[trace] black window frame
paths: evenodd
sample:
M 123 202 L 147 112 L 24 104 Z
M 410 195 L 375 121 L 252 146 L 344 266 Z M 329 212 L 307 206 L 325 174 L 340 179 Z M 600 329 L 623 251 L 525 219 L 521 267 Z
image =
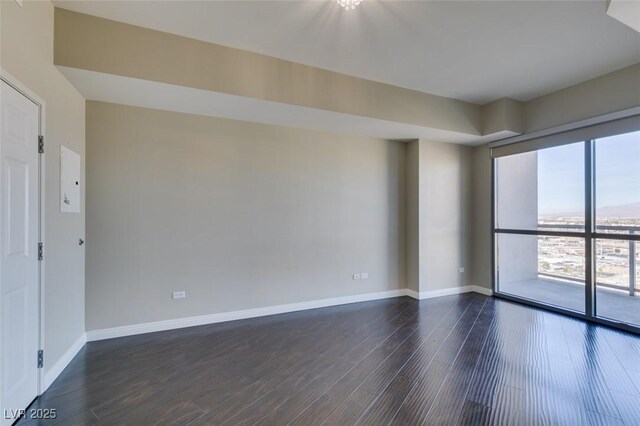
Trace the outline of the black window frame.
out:
M 585 193 L 584 202 L 585 222 L 584 231 L 565 231 L 497 228 L 497 203 L 496 194 L 498 181 L 496 170 L 498 157 L 491 156 L 491 240 L 492 286 L 493 294 L 497 297 L 568 315 L 589 321 L 640 334 L 640 324 L 637 325 L 598 316 L 597 311 L 595 260 L 595 247 L 596 241 L 606 239 L 631 241 L 636 242 L 640 241 L 640 234 L 618 234 L 597 232 L 595 221 L 595 178 L 596 168 L 595 159 L 596 139 L 589 139 L 582 142 L 584 146 L 584 187 Z M 574 237 L 583 239 L 585 248 L 585 306 L 584 313 L 499 291 L 499 272 L 497 262 L 497 237 L 500 234 L 543 236 Z M 630 253 L 630 262 L 635 262 Z

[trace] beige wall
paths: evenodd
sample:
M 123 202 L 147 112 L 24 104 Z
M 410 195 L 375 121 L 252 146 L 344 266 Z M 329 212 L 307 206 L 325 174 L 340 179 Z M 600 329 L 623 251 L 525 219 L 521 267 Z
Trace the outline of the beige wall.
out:
M 87 102 L 87 241 L 87 330 L 327 298 L 405 288 L 405 144 L 398 142 L 341 136 L 333 134 L 102 103 Z M 186 290 L 187 299 L 172 301 L 171 291 Z M 352 273 L 368 272 L 369 280 L 352 281 Z
M 421 249 L 421 259 L 424 263 L 423 283 L 420 287 L 421 291 L 431 291 L 472 284 L 467 279 L 468 273 L 467 269 L 470 256 L 469 242 L 471 211 L 471 148 L 453 144 L 420 140 L 420 196 L 420 210 L 422 217 L 420 229 Z M 466 268 L 464 273 L 459 272 L 460 267 Z
M 420 209 L 420 165 L 419 150 L 420 144 L 419 140 L 415 140 L 407 142 L 406 168 L 406 174 L 407 230 L 407 287 L 419 293 L 424 267 L 421 263 L 420 248 L 420 220 L 422 216 Z
M 408 288 L 422 293 L 474 284 L 468 278 L 472 252 L 470 242 L 472 231 L 471 192 L 472 172 L 472 148 L 453 144 L 422 140 L 410 141 L 407 148 L 407 282 Z M 466 268 L 464 273 L 458 272 L 461 267 Z
M 483 135 L 501 133 L 513 136 L 523 133 L 524 128 L 523 117 L 523 107 L 524 103 L 508 98 L 501 98 L 482 106 Z
M 525 105 L 525 131 L 529 133 L 550 128 L 629 109 L 640 107 L 640 63 L 622 69 L 575 85 L 529 101 Z
M 45 176 L 46 193 L 44 202 L 45 236 L 45 284 L 44 327 L 45 373 L 49 370 L 84 332 L 84 248 L 78 246 L 78 239 L 84 237 L 84 204 L 80 214 L 60 213 L 59 202 L 60 144 L 64 145 L 79 153 L 84 159 L 85 101 L 81 96 L 53 65 L 53 17 L 54 9 L 51 3 L 24 1 L 22 9 L 13 1 L 1 1 L 0 5 L 1 15 L 1 31 L 0 66 L 44 100 L 46 120 L 44 124 L 46 133 Z M 81 201 L 86 195 L 82 186 Z
M 492 203 L 491 194 L 491 160 L 488 145 L 473 148 L 472 159 L 472 205 L 471 209 L 472 236 L 470 245 L 472 252 L 471 258 L 472 262 L 469 269 L 469 280 L 471 284 L 488 288 L 492 288 L 491 243 L 491 235 L 492 231 L 491 218 Z

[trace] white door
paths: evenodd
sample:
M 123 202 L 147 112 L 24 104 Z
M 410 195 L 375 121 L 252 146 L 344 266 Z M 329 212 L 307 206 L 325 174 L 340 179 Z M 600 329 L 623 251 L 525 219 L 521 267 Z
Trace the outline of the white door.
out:
M 39 107 L 2 80 L 0 96 L 0 248 L 0 386 L 0 414 L 2 426 L 13 423 L 5 417 L 11 417 L 10 410 L 25 409 L 38 394 L 37 353 L 39 345 L 38 323 L 39 301 L 39 264 L 38 257 L 39 223 L 39 164 L 38 151 Z

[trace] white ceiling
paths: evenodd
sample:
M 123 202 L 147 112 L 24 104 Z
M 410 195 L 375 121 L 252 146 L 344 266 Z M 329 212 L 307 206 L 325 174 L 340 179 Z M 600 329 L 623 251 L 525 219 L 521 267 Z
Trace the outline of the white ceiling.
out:
M 633 64 L 640 62 L 640 33 L 606 15 L 606 0 L 572 1 L 396 1 L 366 0 L 354 11 L 344 11 L 333 1 L 152 1 L 70 1 L 54 0 L 55 6 L 260 53 L 391 84 L 477 103 L 485 103 L 505 96 L 524 101 Z

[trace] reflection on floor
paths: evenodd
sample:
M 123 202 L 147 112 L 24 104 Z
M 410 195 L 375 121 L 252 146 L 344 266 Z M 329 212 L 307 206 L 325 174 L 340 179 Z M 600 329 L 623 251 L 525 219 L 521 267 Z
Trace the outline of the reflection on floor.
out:
M 640 425 L 640 336 L 518 304 L 471 293 L 418 301 L 406 297 L 320 309 L 88 343 L 42 397 L 35 401 L 33 408 L 56 408 L 58 417 L 53 420 L 26 419 L 18 424 L 109 425 L 180 424 L 184 425 L 251 424 L 274 425 L 422 425 Z
M 567 281 L 544 278 L 508 283 L 501 283 L 500 291 L 506 293 L 584 313 L 585 287 L 580 284 Z M 627 292 L 598 287 L 596 304 L 598 316 L 640 326 L 640 291 L 635 296 L 630 296 Z

